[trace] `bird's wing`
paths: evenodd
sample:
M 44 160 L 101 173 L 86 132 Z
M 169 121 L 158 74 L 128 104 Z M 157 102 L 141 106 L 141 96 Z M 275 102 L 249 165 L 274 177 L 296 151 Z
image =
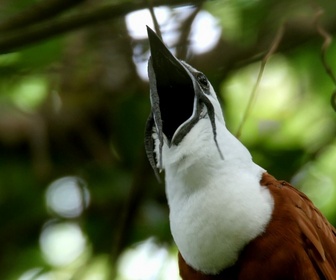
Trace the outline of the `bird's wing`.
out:
M 314 205 L 307 196 L 295 188 L 285 181 L 279 181 L 267 173 L 262 178 L 261 184 L 266 186 L 270 189 L 276 203 L 281 208 L 286 207 L 286 211 L 289 211 L 294 218 L 294 224 L 296 221 L 301 237 L 302 247 L 306 252 L 318 275 L 322 276 L 326 279 L 336 279 L 336 230 L 327 220 L 323 215 Z M 289 226 L 293 224 L 292 221 Z
M 298 220 L 298 224 L 303 234 L 306 238 L 307 252 L 311 260 L 327 279 L 336 279 L 336 230 L 306 196 L 291 186 L 287 186 L 296 194 L 296 196 L 300 198 L 293 202 L 297 208 L 297 212 L 300 217 Z

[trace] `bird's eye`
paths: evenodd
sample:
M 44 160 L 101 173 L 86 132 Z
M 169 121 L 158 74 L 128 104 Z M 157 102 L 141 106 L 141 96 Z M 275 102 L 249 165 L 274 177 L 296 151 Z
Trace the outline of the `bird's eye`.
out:
M 204 74 L 202 73 L 200 73 L 197 75 L 197 79 L 200 85 L 204 90 L 208 90 L 209 88 L 209 84 L 208 80 Z

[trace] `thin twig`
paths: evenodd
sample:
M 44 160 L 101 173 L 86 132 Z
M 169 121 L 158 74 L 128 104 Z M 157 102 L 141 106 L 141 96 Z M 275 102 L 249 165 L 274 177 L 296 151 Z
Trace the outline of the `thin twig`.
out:
M 153 4 L 153 0 L 147 0 L 146 3 L 147 1 L 148 8 L 151 15 L 154 26 L 155 31 L 156 33 L 162 41 L 162 34 L 160 28 L 160 26 L 156 17 Z
M 256 97 L 257 90 L 261 81 L 261 80 L 266 64 L 271 56 L 275 53 L 277 49 L 284 34 L 284 24 L 282 24 L 279 28 L 277 32 L 276 36 L 271 45 L 271 47 L 262 60 L 261 63 L 257 79 L 255 84 L 253 88 L 246 108 L 244 113 L 243 118 L 237 131 L 236 136 L 238 138 L 240 138 L 242 131 L 243 127 L 245 124 L 252 108 L 253 103 Z
M 139 154 L 138 154 L 136 166 L 132 176 L 132 180 L 129 192 L 122 210 L 120 214 L 120 217 L 118 225 L 115 230 L 115 239 L 113 243 L 113 248 L 111 248 L 111 260 L 113 264 L 114 264 L 120 254 L 125 247 L 130 236 L 131 228 L 134 224 L 134 220 L 137 212 L 143 201 L 146 189 L 144 186 L 148 185 L 147 166 L 146 164 L 147 158 L 142 147 Z
M 327 62 L 326 55 L 328 48 L 329 48 L 332 41 L 332 37 L 322 26 L 320 22 L 320 19 L 324 12 L 320 7 L 319 9 L 315 15 L 315 23 L 316 29 L 318 33 L 324 40 L 321 49 L 321 59 L 323 66 L 325 69 L 327 73 L 332 80 L 335 85 L 336 85 L 336 78 L 330 66 Z
M 177 41 L 176 56 L 182 59 L 188 60 L 187 59 L 188 50 L 189 44 L 190 34 L 192 25 L 196 17 L 200 11 L 203 3 L 199 3 L 198 5 L 195 5 L 195 8 L 191 14 L 184 20 L 179 28 L 180 32 L 179 37 Z
M 327 61 L 326 55 L 327 51 L 329 48 L 332 41 L 332 37 L 322 26 L 320 22 L 320 17 L 324 14 L 324 10 L 323 10 L 319 7 L 315 15 L 315 23 L 316 29 L 319 35 L 324 39 L 323 43 L 321 47 L 321 53 L 320 53 L 323 66 L 326 72 L 329 76 L 335 85 L 336 85 L 336 78 L 330 66 Z M 334 91 L 331 96 L 330 100 L 332 108 L 336 111 L 336 91 Z

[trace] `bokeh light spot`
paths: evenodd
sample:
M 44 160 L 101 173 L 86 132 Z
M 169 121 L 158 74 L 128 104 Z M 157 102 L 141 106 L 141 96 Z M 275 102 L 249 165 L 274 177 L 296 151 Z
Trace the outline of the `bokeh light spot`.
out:
M 63 217 L 68 218 L 78 217 L 89 204 L 90 197 L 89 192 L 84 181 L 81 178 L 69 176 L 57 180 L 50 184 L 47 190 L 46 195 L 46 199 L 48 208 L 53 212 Z
M 86 244 L 86 240 L 81 230 L 77 224 L 68 222 L 58 223 L 52 222 L 48 222 L 45 226 L 40 236 L 40 246 L 44 256 L 47 262 L 52 265 L 58 267 L 64 266 L 69 264 L 77 259 L 83 252 L 85 248 Z

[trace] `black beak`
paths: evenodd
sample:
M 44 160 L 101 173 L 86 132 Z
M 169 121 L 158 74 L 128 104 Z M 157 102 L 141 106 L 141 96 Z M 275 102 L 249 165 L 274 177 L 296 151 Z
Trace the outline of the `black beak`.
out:
M 147 31 L 150 45 L 151 55 L 148 65 L 148 69 L 150 89 L 151 113 L 147 122 L 145 136 L 145 147 L 147 156 L 152 167 L 159 181 L 160 181 L 157 169 L 162 170 L 162 150 L 165 134 L 168 147 L 172 145 L 178 145 L 199 120 L 202 108 L 206 107 L 208 116 L 213 130 L 214 140 L 222 159 L 223 157 L 216 139 L 216 128 L 214 107 L 204 93 L 199 84 L 196 76 L 201 73 L 177 59 L 167 48 L 158 36 L 147 26 Z M 159 142 L 159 152 L 155 157 L 154 148 L 154 141 L 152 135 L 154 126 L 155 126 Z
M 149 84 L 150 82 L 152 110 L 155 124 L 158 132 L 163 132 L 169 143 L 167 145 L 176 144 L 174 135 L 178 128 L 193 115 L 195 98 L 195 93 L 193 81 L 193 77 L 186 68 L 168 49 L 157 35 L 148 26 L 147 29 L 150 46 L 151 56 L 148 66 Z M 179 142 L 183 139 L 175 139 Z

